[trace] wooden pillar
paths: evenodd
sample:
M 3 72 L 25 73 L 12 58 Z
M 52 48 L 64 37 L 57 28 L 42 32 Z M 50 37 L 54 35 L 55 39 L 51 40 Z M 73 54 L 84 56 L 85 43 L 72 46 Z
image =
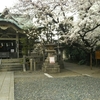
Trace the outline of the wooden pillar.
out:
M 16 35 L 16 48 L 17 58 L 19 58 L 19 37 L 17 33 Z

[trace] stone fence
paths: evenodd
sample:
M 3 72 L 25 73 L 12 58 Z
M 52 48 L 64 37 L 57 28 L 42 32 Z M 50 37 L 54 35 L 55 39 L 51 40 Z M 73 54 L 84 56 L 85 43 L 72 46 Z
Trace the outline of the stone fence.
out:
M 23 71 L 28 71 L 26 70 L 35 71 L 42 68 L 43 60 L 43 56 L 38 54 L 35 54 L 31 56 L 25 56 L 24 54 L 23 59 Z

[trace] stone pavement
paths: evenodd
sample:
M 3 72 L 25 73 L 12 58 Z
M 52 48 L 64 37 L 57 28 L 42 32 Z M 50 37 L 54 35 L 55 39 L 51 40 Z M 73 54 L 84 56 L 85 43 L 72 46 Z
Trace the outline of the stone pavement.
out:
M 12 72 L 0 72 L 0 100 L 14 100 L 14 73 Z
M 83 65 L 79 65 L 74 63 L 64 62 L 64 65 L 65 69 L 75 72 L 81 75 L 84 75 L 94 77 L 100 77 L 100 67 L 93 66 L 92 69 L 92 71 L 90 67 L 90 66 Z
M 47 73 L 43 73 L 42 70 L 38 71 L 28 72 L 16 72 L 14 73 L 15 81 L 15 100 L 100 100 L 100 78 L 99 78 L 84 76 L 84 74 L 90 75 L 97 75 L 95 74 L 99 71 L 98 67 L 97 70 L 93 66 L 93 70 L 92 70 L 87 66 L 79 66 L 76 64 L 69 63 L 65 63 L 65 68 L 67 68 L 60 71 L 62 72 L 58 73 L 53 73 L 55 74 Z M 51 76 L 53 77 L 48 77 Z M 100 74 L 99 75 L 100 77 Z
M 64 62 L 64 67 L 66 68 L 62 70 L 61 73 L 53 74 L 49 74 L 52 75 L 54 77 L 62 77 L 77 76 L 84 75 L 92 77 L 99 77 L 100 79 L 100 67 L 93 67 L 92 71 L 89 66 L 75 64 L 73 63 Z M 14 72 L 0 72 L 0 100 L 14 100 Z M 25 71 L 24 74 L 22 72 L 19 73 L 22 73 L 23 77 L 25 77 L 25 74 L 26 76 L 29 75 L 29 77 L 33 73 L 33 77 L 35 75 L 38 77 L 40 77 L 40 76 L 39 76 L 37 71 L 35 72 L 33 71 L 32 73 L 26 74 L 26 73 Z M 42 78 L 43 76 L 44 78 L 44 73 L 42 72 L 40 70 L 39 74 L 41 72 L 41 74 L 40 74 Z M 17 77 L 19 75 L 18 73 Z

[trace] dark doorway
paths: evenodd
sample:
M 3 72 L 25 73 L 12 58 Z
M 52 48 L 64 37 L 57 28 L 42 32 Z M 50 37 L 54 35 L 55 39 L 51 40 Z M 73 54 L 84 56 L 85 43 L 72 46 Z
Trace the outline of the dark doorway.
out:
M 16 56 L 16 41 L 14 40 L 0 40 L 0 58 L 15 58 Z

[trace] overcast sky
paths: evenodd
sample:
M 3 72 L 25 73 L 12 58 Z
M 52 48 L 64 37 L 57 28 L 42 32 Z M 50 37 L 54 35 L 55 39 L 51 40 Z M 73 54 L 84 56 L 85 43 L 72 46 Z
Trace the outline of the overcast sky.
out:
M 0 11 L 1 13 L 6 6 L 8 8 L 13 6 L 18 0 L 1 0 L 0 3 Z

